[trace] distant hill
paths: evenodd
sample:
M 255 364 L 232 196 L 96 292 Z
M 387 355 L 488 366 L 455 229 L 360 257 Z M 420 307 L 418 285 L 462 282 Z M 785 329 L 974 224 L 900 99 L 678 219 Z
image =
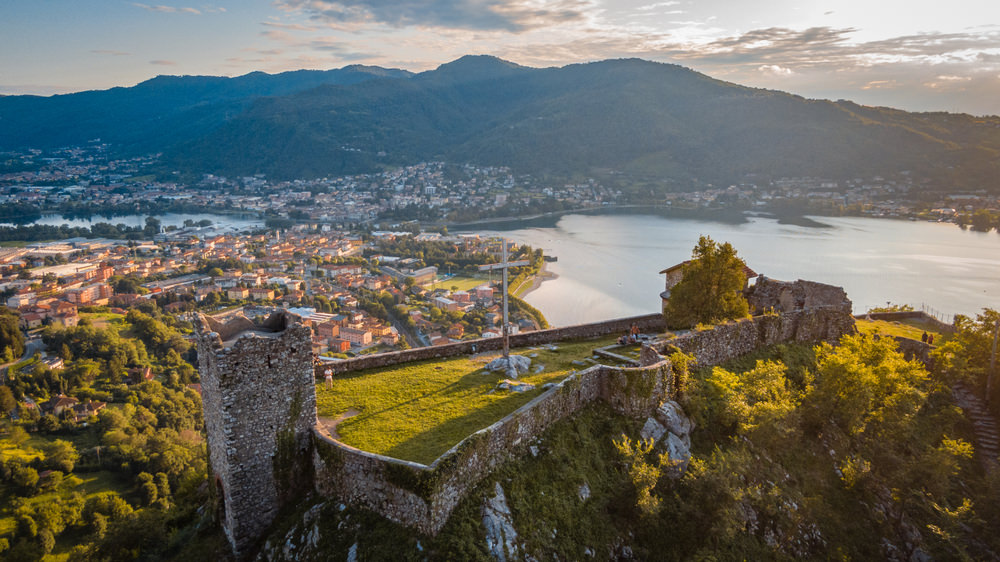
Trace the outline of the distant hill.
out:
M 810 100 L 782 92 L 750 88 L 717 80 L 680 66 L 630 59 L 540 69 L 524 67 L 489 56 L 467 56 L 418 75 L 382 70 L 384 79 L 333 82 L 308 88 L 229 97 L 206 84 L 202 89 L 215 101 L 199 104 L 197 89 L 191 88 L 184 104 L 175 102 L 160 112 L 170 125 L 148 134 L 160 120 L 151 116 L 141 126 L 122 131 L 122 124 L 101 121 L 112 110 L 95 99 L 106 92 L 86 93 L 95 98 L 89 120 L 72 122 L 73 131 L 113 129 L 128 145 L 165 152 L 165 164 L 173 169 L 239 175 L 261 172 L 277 178 L 310 177 L 370 171 L 432 159 L 509 166 L 521 172 L 571 174 L 598 168 L 623 170 L 643 177 L 667 179 L 683 184 L 691 181 L 736 182 L 748 177 L 817 176 L 832 178 L 895 176 L 904 171 L 935 181 L 938 187 L 996 189 L 1000 170 L 1000 118 L 979 118 L 961 114 L 919 113 L 861 106 L 847 101 Z M 43 108 L 45 98 L 33 98 L 37 106 L 18 110 L 26 124 L 34 113 L 41 124 L 37 133 L 18 129 L 20 141 L 69 137 L 69 132 L 55 133 L 56 122 L 71 121 L 66 114 Z M 121 92 L 121 106 L 162 77 Z M 0 99 L 0 115 L 6 121 L 11 101 Z M 108 133 L 88 135 L 112 140 Z
M 163 150 L 181 141 L 202 136 L 245 111 L 254 99 L 266 96 L 281 96 L 327 84 L 355 84 L 376 78 L 410 76 L 408 71 L 355 65 L 328 71 L 300 70 L 271 75 L 259 71 L 233 78 L 209 76 L 158 76 L 132 87 L 49 96 L 0 96 L 0 149 L 29 147 L 48 148 L 82 144 L 97 138 L 115 145 L 116 150 L 132 153 Z

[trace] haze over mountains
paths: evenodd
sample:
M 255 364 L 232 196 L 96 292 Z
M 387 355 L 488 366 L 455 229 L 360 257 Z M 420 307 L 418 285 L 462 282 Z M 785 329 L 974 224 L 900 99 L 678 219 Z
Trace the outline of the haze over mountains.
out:
M 810 100 L 782 92 L 749 88 L 717 80 L 680 66 L 627 59 L 536 70 L 486 56 L 467 56 L 424 73 L 358 66 L 325 72 L 302 71 L 273 75 L 254 73 L 239 78 L 159 77 L 133 87 L 49 97 L 15 96 L 0 99 L 0 149 L 65 146 L 99 138 L 125 153 L 161 152 L 169 169 L 237 175 L 264 173 L 273 178 L 301 178 L 364 172 L 430 160 L 509 166 L 520 172 L 566 175 L 607 168 L 685 185 L 701 182 L 733 182 L 756 178 L 814 176 L 841 179 L 879 175 L 892 177 L 905 172 L 945 189 L 996 189 L 1000 160 L 1000 119 L 957 114 L 919 113 L 861 106 L 847 101 Z

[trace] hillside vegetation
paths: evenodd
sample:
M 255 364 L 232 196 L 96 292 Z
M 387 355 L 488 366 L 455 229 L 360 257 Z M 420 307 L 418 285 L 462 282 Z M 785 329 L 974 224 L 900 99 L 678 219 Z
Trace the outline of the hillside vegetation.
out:
M 642 423 L 617 416 L 603 406 L 593 406 L 558 424 L 532 443 L 538 451 L 500 469 L 462 502 L 438 537 L 423 537 L 364 512 L 329 501 L 303 507 L 307 514 L 288 517 L 272 536 L 266 551 L 280 559 L 338 559 L 353 551 L 361 559 L 490 560 L 482 508 L 500 486 L 510 508 L 518 555 L 541 560 L 618 559 L 656 560 L 841 558 L 846 559 L 995 559 L 1000 547 L 994 530 L 1000 523 L 1000 479 L 987 474 L 975 461 L 969 426 L 940 378 L 898 354 L 892 339 L 849 335 L 837 346 L 780 346 L 717 368 L 696 370 L 680 400 L 698 426 L 693 436 L 693 457 L 683 477 L 672 478 L 673 469 L 656 466 L 658 451 L 626 455 L 615 444 L 625 435 L 636 444 Z M 292 544 L 294 556 L 281 555 Z
M 811 100 L 781 92 L 751 88 L 720 81 L 680 66 L 628 59 L 541 69 L 519 66 L 493 57 L 467 56 L 424 73 L 350 67 L 324 74 L 249 75 L 235 79 L 203 77 L 160 77 L 131 88 L 44 98 L 17 96 L 0 99 L 0 118 L 7 124 L 0 148 L 81 144 L 98 137 L 127 149 L 164 153 L 164 172 L 211 172 L 234 176 L 263 173 L 273 178 L 303 178 L 368 172 L 430 160 L 508 166 L 520 172 L 566 177 L 595 170 L 618 170 L 678 190 L 710 182 L 760 181 L 780 177 L 812 176 L 839 179 L 908 174 L 942 189 L 995 189 L 1000 166 L 1000 118 L 941 113 L 911 113 L 895 109 L 866 107 L 847 101 Z

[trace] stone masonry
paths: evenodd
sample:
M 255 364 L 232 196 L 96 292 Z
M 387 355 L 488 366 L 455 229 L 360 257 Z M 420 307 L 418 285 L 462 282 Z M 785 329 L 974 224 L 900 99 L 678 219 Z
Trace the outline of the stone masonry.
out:
M 198 353 L 203 395 L 203 406 L 211 470 L 214 480 L 219 520 L 237 558 L 242 558 L 254 550 L 257 540 L 277 516 L 285 500 L 311 484 L 308 461 L 312 446 L 311 435 L 316 419 L 316 412 L 310 328 L 303 325 L 295 315 L 278 312 L 259 325 L 240 315 L 224 325 L 204 315 L 198 318 Z
M 198 345 L 210 463 L 219 495 L 220 519 L 237 558 L 252 554 L 257 542 L 289 498 L 313 485 L 318 493 L 369 509 L 389 519 L 432 535 L 439 531 L 461 499 L 494 469 L 529 450 L 531 442 L 551 425 L 591 403 L 602 402 L 621 415 L 642 419 L 673 395 L 673 369 L 667 355 L 675 348 L 694 355 L 701 366 L 713 365 L 769 345 L 787 341 L 834 341 L 855 330 L 850 302 L 841 288 L 804 281 L 790 283 L 763 279 L 748 290 L 748 299 L 758 316 L 642 346 L 639 368 L 616 368 L 599 365 L 570 376 L 498 422 L 471 435 L 428 466 L 357 450 L 331 438 L 317 422 L 314 369 L 309 330 L 293 314 L 279 313 L 258 325 L 241 316 L 223 325 L 205 316 L 199 318 Z M 478 340 L 432 349 L 393 353 L 341 362 L 335 366 L 340 372 L 493 349 L 498 341 Z M 518 345 L 537 345 L 562 338 L 589 337 L 618 332 L 635 322 L 644 330 L 663 328 L 662 315 L 648 316 L 526 334 Z

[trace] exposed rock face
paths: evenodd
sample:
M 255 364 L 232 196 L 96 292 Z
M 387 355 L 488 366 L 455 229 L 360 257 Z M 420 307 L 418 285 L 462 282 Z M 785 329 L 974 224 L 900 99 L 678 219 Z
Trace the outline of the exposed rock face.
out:
M 503 490 L 498 481 L 495 486 L 495 495 L 485 501 L 482 509 L 483 517 L 483 522 L 486 532 L 487 545 L 492 556 L 500 562 L 505 562 L 519 559 L 517 543 L 517 531 L 513 526 L 512 515 Z
M 690 447 L 690 433 L 693 428 L 693 424 L 678 403 L 672 400 L 668 400 L 663 403 L 654 413 L 657 420 L 662 423 L 666 430 L 678 436 Z
M 690 461 L 691 457 L 690 446 L 690 432 L 693 428 L 693 424 L 676 401 L 668 400 L 656 409 L 651 417 L 647 419 L 640 433 L 642 439 L 653 439 L 659 449 L 665 450 L 669 454 L 670 460 L 676 463 L 670 472 L 671 476 L 678 477 L 683 473 Z

